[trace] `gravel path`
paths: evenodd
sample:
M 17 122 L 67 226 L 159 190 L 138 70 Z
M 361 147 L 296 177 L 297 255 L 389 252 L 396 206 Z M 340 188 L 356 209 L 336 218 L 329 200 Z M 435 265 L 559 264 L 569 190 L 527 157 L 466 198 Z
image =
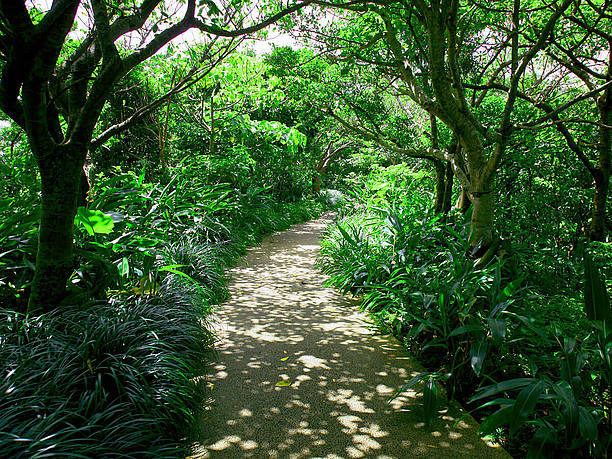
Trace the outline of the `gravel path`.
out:
M 453 407 L 427 429 L 418 419 L 418 395 L 409 391 L 388 404 L 389 395 L 421 369 L 418 363 L 408 357 L 393 337 L 378 335 L 358 311 L 357 302 L 323 286 L 325 277 L 314 268 L 321 233 L 331 219 L 324 217 L 267 237 L 260 246 L 250 250 L 242 263 L 232 271 L 231 301 L 220 307 L 215 320 L 219 337 L 217 361 L 213 365 L 210 383 L 214 400 L 204 416 L 202 438 L 208 438 L 205 444 L 196 444 L 194 457 L 211 458 L 410 458 L 414 457 L 439 458 L 477 457 L 482 458 L 510 458 L 501 448 L 491 447 L 477 437 L 477 425 L 470 416 Z

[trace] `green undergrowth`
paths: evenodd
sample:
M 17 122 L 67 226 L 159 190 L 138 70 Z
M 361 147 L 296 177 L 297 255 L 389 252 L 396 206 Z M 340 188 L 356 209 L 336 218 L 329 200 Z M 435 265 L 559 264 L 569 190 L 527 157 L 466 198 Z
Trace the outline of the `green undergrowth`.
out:
M 204 310 L 198 298 L 193 298 L 189 288 L 181 290 L 179 280 L 169 276 L 158 294 L 126 297 L 107 302 L 66 306 L 56 313 L 28 318 L 10 311 L 2 311 L 1 359 L 4 378 L 0 383 L 0 443 L 3 457 L 19 458 L 52 457 L 178 457 L 181 452 L 180 440 L 192 426 L 201 407 L 205 392 L 204 380 L 206 357 L 212 345 L 212 336 L 204 320 Z
M 427 423 L 436 415 L 443 400 L 441 388 L 450 397 L 460 400 L 482 421 L 481 433 L 502 440 L 513 455 L 533 457 L 604 457 L 610 445 L 610 361 L 612 353 L 609 301 L 597 267 L 612 254 L 610 244 L 594 244 L 578 254 L 564 262 L 574 277 L 570 281 L 558 276 L 555 285 L 541 285 L 541 279 L 520 268 L 528 259 L 511 260 L 504 252 L 484 267 L 476 268 L 468 247 L 469 216 L 454 214 L 442 217 L 431 212 L 431 195 L 415 187 L 424 179 L 394 168 L 374 172 L 355 195 L 358 199 L 343 210 L 344 216 L 328 229 L 318 264 L 334 287 L 361 297 L 363 307 L 383 329 L 396 335 L 429 370 L 408 381 L 397 393 L 416 386 L 424 393 L 421 415 Z M 592 253 L 595 262 L 589 261 L 588 253 Z
M 1 260 L 0 361 L 0 457 L 17 458 L 56 457 L 178 457 L 186 452 L 185 446 L 207 396 L 205 386 L 207 356 L 211 351 L 214 338 L 206 322 L 212 307 L 228 298 L 225 272 L 249 246 L 257 244 L 265 234 L 320 215 L 324 204 L 309 199 L 288 203 L 278 202 L 263 188 L 236 189 L 226 184 L 208 184 L 200 179 L 196 169 L 178 167 L 165 183 L 146 183 L 142 174 L 118 171 L 95 182 L 88 207 L 78 208 L 74 272 L 70 279 L 70 293 L 60 308 L 51 313 L 34 316 L 24 314 L 33 269 L 36 241 L 35 193 L 22 196 L 33 205 L 6 205 L 0 209 L 5 219 L 0 231 Z

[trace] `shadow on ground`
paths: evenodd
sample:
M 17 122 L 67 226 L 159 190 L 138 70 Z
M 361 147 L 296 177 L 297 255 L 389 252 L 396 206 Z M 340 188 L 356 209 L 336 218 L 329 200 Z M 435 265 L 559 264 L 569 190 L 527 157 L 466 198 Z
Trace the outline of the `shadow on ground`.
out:
M 357 303 L 322 285 L 325 279 L 314 267 L 319 238 L 329 220 L 323 218 L 268 237 L 260 247 L 250 250 L 242 264 L 232 271 L 231 300 L 219 309 L 216 320 L 219 337 L 217 362 L 213 365 L 209 384 L 214 400 L 205 415 L 201 437 L 207 441 L 194 446 L 194 457 L 227 458 L 323 458 L 509 457 L 502 449 L 488 445 L 477 436 L 477 425 L 471 417 L 453 407 L 442 413 L 442 418 L 428 427 L 418 420 L 418 396 L 410 390 L 388 404 L 389 396 L 422 368 L 405 354 L 400 344 L 391 337 L 377 335 L 358 312 Z

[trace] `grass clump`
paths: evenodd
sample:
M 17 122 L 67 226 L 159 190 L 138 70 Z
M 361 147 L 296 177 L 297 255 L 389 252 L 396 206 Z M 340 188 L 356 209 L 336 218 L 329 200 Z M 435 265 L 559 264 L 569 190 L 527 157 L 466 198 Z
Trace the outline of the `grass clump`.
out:
M 202 358 L 210 351 L 213 338 L 203 319 L 205 311 L 197 302 L 189 301 L 189 294 L 176 288 L 176 283 L 170 280 L 153 295 L 124 297 L 107 302 L 94 302 L 84 305 L 67 305 L 56 312 L 32 318 L 9 311 L 2 311 L 0 359 L 4 377 L 0 383 L 0 441 L 3 457 L 175 457 L 181 453 L 181 439 L 190 428 L 202 406 L 206 360 Z

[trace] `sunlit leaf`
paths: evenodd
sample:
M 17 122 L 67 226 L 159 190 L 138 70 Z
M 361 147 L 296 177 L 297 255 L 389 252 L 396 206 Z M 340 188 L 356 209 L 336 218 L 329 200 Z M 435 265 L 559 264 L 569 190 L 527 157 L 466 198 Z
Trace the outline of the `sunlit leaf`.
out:
M 489 318 L 488 321 L 489 327 L 491 331 L 492 335 L 495 340 L 500 341 L 506 336 L 507 321 L 504 319 L 497 319 Z
M 83 226 L 89 235 L 92 236 L 95 234 L 107 234 L 111 233 L 114 227 L 113 219 L 109 216 L 98 210 L 89 210 L 82 206 L 78 208 L 75 218 L 75 224 Z
M 476 375 L 480 375 L 483 365 L 484 361 L 487 351 L 487 342 L 485 337 L 472 345 L 470 352 L 470 363 Z
M 125 277 L 129 275 L 129 268 L 130 268 L 128 259 L 124 256 L 119 264 L 119 274 L 123 277 Z
M 281 380 L 274 385 L 277 387 L 284 387 L 292 385 L 290 384 L 292 383 L 288 380 Z

